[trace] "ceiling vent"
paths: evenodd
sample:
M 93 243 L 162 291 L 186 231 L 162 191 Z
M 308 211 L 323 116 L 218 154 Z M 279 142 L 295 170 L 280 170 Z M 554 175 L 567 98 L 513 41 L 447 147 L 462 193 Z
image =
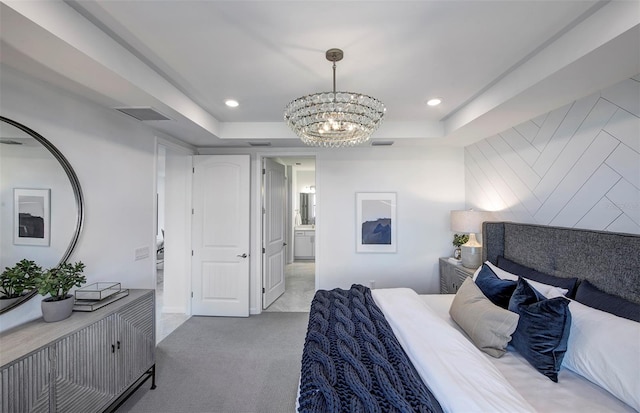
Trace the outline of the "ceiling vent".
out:
M 382 141 L 374 140 L 371 142 L 371 146 L 390 146 L 394 144 L 394 141 Z
M 153 121 L 172 120 L 154 109 L 150 107 L 122 107 L 120 108 L 115 108 L 115 109 L 136 119 L 142 121 Z
M 7 139 L 0 139 L 0 144 L 15 145 L 22 145 L 22 142 L 16 141 L 17 140 Z
M 267 147 L 271 146 L 271 142 L 265 141 L 256 141 L 252 142 L 248 142 L 249 145 L 253 147 Z

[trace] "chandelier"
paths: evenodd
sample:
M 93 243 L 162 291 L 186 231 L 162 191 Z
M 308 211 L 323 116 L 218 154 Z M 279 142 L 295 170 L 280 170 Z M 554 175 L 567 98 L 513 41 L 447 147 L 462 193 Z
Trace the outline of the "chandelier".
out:
M 336 62 L 342 60 L 344 55 L 342 50 L 333 48 L 326 52 L 326 59 L 333 62 L 333 92 L 322 92 L 301 97 L 290 102 L 286 107 L 284 113 L 284 119 L 297 136 L 307 145 L 325 147 L 333 147 L 354 146 L 368 141 L 371 135 L 380 125 L 386 110 L 384 105 L 381 101 L 369 96 L 359 93 L 336 91 Z

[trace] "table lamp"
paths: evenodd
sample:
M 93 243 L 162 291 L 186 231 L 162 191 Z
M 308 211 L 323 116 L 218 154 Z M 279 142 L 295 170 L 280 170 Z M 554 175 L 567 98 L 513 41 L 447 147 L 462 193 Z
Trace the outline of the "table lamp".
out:
M 451 212 L 451 231 L 458 233 L 464 233 L 469 235 L 469 240 L 464 244 L 460 246 L 461 250 L 461 260 L 464 267 L 475 269 L 481 265 L 482 255 L 482 246 L 476 238 L 476 233 L 482 232 L 482 224 L 486 219 L 488 215 L 485 211 L 463 210 L 455 210 Z

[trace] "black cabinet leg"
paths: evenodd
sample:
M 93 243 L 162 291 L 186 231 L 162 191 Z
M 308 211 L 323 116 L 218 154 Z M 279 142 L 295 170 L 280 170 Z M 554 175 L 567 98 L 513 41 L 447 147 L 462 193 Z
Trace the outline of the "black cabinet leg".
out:
M 156 368 L 155 363 L 152 367 L 152 371 L 151 375 L 152 380 L 151 387 L 150 389 L 152 390 L 156 389 L 156 385 L 155 381 L 156 375 Z

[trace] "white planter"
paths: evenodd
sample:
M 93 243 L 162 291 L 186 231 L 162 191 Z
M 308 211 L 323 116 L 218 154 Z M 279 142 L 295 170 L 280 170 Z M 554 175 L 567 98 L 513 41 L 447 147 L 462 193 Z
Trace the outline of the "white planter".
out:
M 10 307 L 18 301 L 22 299 L 22 297 L 18 297 L 10 298 L 3 297 L 1 298 L 0 299 L 0 310 Z
M 43 316 L 45 322 L 54 322 L 63 320 L 69 317 L 72 313 L 75 300 L 74 296 L 69 294 L 64 300 L 54 301 L 47 301 L 51 299 L 49 298 L 42 300 L 41 305 Z

